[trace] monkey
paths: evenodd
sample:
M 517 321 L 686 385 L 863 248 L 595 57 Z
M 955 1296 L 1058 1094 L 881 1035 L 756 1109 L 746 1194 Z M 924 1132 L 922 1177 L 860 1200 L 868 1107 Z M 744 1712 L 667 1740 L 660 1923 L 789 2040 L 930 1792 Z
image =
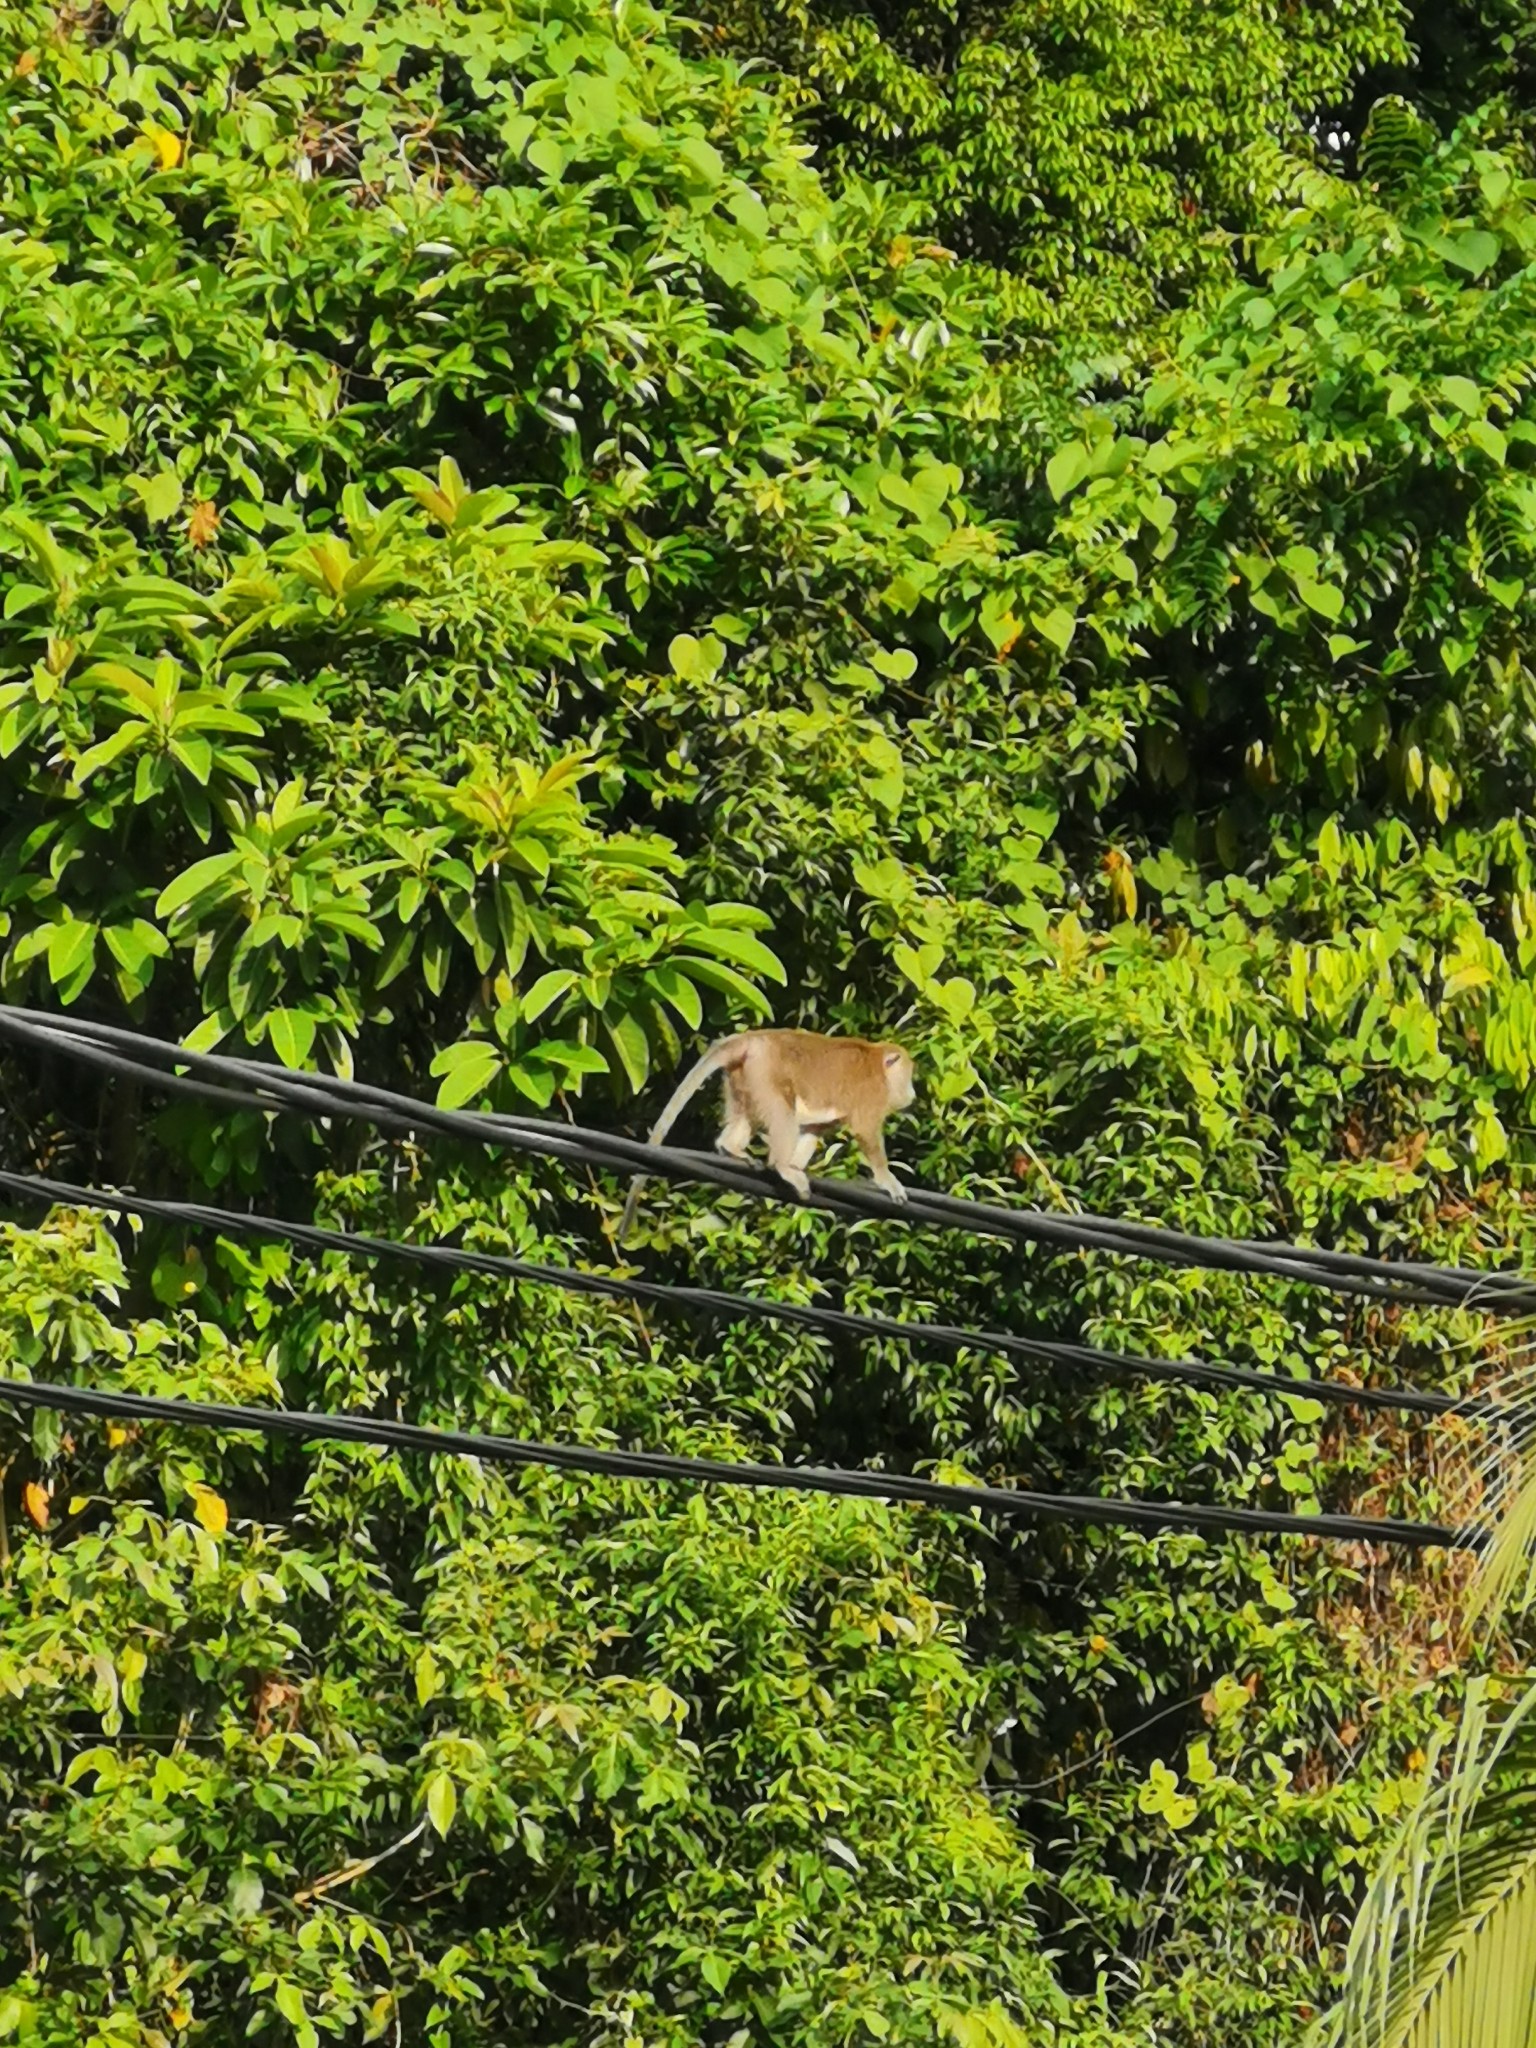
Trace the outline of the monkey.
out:
M 730 1158 L 745 1159 L 754 1131 L 766 1132 L 770 1166 L 803 1197 L 809 1193 L 808 1166 L 823 1135 L 841 1124 L 850 1131 L 869 1165 L 875 1183 L 895 1201 L 904 1201 L 907 1193 L 888 1166 L 882 1135 L 884 1117 L 911 1105 L 915 1094 L 913 1060 L 900 1045 L 787 1029 L 761 1029 L 720 1040 L 699 1059 L 675 1089 L 650 1133 L 649 1143 L 661 1144 L 686 1104 L 710 1076 L 720 1071 L 724 1082 L 723 1122 L 715 1146 Z M 633 1178 L 614 1245 L 622 1246 L 632 1225 L 645 1174 Z

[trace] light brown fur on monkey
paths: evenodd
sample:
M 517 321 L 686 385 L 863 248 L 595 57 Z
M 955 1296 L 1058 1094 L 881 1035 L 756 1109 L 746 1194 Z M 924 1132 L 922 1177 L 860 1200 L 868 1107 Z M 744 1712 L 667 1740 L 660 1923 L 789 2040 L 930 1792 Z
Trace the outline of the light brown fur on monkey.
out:
M 886 1115 L 909 1106 L 915 1093 L 912 1057 L 898 1045 L 793 1030 L 753 1030 L 719 1042 L 704 1054 L 678 1085 L 649 1135 L 652 1145 L 663 1141 L 684 1106 L 714 1072 L 722 1073 L 724 1088 L 723 1117 L 716 1148 L 734 1158 L 745 1158 L 755 1130 L 766 1134 L 770 1166 L 803 1196 L 810 1192 L 806 1171 L 821 1137 L 839 1125 L 847 1129 L 860 1147 L 877 1185 L 895 1200 L 905 1200 L 905 1191 L 888 1166 L 881 1132 Z M 621 1246 L 630 1231 L 644 1174 L 634 1176 L 615 1242 Z

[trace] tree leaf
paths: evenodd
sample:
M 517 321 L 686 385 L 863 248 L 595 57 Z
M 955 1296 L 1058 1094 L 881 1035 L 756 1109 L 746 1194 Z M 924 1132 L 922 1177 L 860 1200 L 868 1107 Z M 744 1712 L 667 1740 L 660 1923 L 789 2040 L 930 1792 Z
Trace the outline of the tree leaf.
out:
M 1497 235 L 1485 229 L 1471 229 L 1453 236 L 1434 236 L 1431 245 L 1453 265 L 1468 272 L 1474 278 L 1479 277 L 1497 261 L 1502 243 Z
M 450 1831 L 457 1809 L 457 1790 L 453 1779 L 445 1770 L 437 1770 L 429 1777 L 425 1790 L 425 1804 L 430 1823 L 439 1837 L 445 1839 Z
M 73 773 L 76 784 L 81 786 L 93 774 L 102 768 L 110 765 L 126 751 L 143 740 L 149 728 L 140 721 L 130 721 L 121 726 L 104 740 L 86 749 L 75 761 Z
M 637 1094 L 643 1089 L 650 1070 L 650 1046 L 643 1025 L 633 1013 L 605 1018 L 604 1024 L 632 1090 Z
M 212 500 L 202 499 L 194 503 L 187 521 L 187 533 L 190 546 L 199 551 L 210 545 L 217 535 L 220 524 L 220 514 L 217 506 Z
M 1332 622 L 1337 622 L 1342 615 L 1344 607 L 1344 595 L 1338 588 L 1330 584 L 1299 576 L 1296 580 L 1298 594 L 1309 609 Z
M 504 1056 L 498 1046 L 485 1038 L 461 1042 L 440 1052 L 431 1063 L 431 1074 L 442 1077 L 436 1100 L 438 1108 L 454 1109 L 487 1093 L 505 1065 Z
M 717 925 L 694 927 L 688 931 L 688 940 L 691 945 L 724 957 L 781 984 L 788 982 L 786 970 L 775 954 L 750 933 Z
M 1047 486 L 1053 498 L 1060 502 L 1087 476 L 1090 460 L 1090 450 L 1080 442 L 1072 442 L 1059 449 L 1048 461 L 1045 472 Z
M 303 1068 L 313 1047 L 317 1026 L 316 1019 L 308 1013 L 297 1009 L 285 1008 L 270 1012 L 266 1019 L 268 1037 L 281 1064 L 291 1069 Z
M 226 1502 L 216 1491 L 200 1481 L 190 1481 L 187 1487 L 192 1500 L 196 1519 L 208 1534 L 218 1538 L 226 1532 L 228 1525 L 228 1511 Z
M 153 524 L 161 524 L 173 517 L 183 502 L 183 487 L 174 470 L 165 469 L 152 476 L 132 475 L 127 478 L 127 485 L 138 497 L 147 518 Z
M 1067 653 L 1076 631 L 1077 619 L 1073 613 L 1060 605 L 1041 615 L 1034 615 L 1032 621 L 1037 629 L 1063 656 Z
M 726 655 L 724 644 L 712 634 L 700 639 L 688 633 L 680 633 L 669 644 L 668 657 L 674 674 L 686 681 L 709 681 L 718 671 Z
M 46 952 L 50 980 L 56 985 L 69 982 L 82 974 L 87 977 L 94 958 L 97 938 L 97 926 L 80 920 L 68 920 L 50 928 Z
M 415 1690 L 418 1704 L 425 1705 L 443 1690 L 442 1673 L 429 1646 L 424 1646 L 416 1660 L 414 1668 Z
M 531 1023 L 541 1016 L 577 983 L 579 977 L 574 970 L 562 969 L 548 971 L 538 979 L 522 998 L 522 1016 Z
M 233 851 L 206 857 L 185 870 L 161 891 L 155 906 L 156 917 L 167 918 L 205 893 L 212 893 L 240 864 L 244 856 L 240 851 Z
M 1481 419 L 1484 413 L 1484 401 L 1477 385 L 1470 379 L 1461 375 L 1441 375 L 1437 381 L 1439 391 L 1448 402 L 1471 419 Z

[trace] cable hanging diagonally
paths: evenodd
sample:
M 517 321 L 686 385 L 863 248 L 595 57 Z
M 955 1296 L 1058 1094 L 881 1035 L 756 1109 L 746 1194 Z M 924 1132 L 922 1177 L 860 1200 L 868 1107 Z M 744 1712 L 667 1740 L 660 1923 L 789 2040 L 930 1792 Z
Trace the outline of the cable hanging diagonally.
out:
M 270 1436 L 357 1443 L 407 1452 L 464 1456 L 512 1466 L 541 1467 L 640 1480 L 806 1492 L 918 1504 L 954 1512 L 1156 1532 L 1241 1533 L 1423 1548 L 1482 1549 L 1487 1541 L 1483 1530 L 1376 1518 L 1122 1500 L 928 1480 L 913 1475 L 711 1459 L 697 1456 L 536 1442 L 366 1417 L 188 1401 L 99 1388 L 0 1378 L 0 1402 L 70 1414 L 259 1433 Z
M 1160 1359 L 1065 1341 L 860 1314 L 819 1304 L 803 1304 L 543 1264 L 440 1244 L 419 1244 L 218 1207 L 81 1186 L 52 1179 L 0 1171 L 0 1192 L 95 1212 L 151 1218 L 231 1236 L 264 1239 L 373 1259 L 403 1261 L 440 1270 L 479 1273 L 609 1299 L 641 1301 L 663 1309 L 734 1321 L 766 1321 L 864 1340 L 889 1339 L 917 1348 L 991 1353 L 1101 1376 L 1119 1374 L 1189 1385 L 1211 1391 L 1231 1388 L 1285 1400 L 1309 1399 L 1336 1405 L 1430 1415 L 1498 1416 L 1494 1404 L 1427 1391 L 1357 1386 L 1350 1383 L 1269 1373 L 1189 1359 Z
M 709 1184 L 757 1198 L 791 1199 L 772 1174 L 750 1164 L 538 1119 L 445 1109 L 352 1080 L 296 1073 L 261 1062 L 191 1050 L 117 1027 L 0 1004 L 0 1034 L 175 1093 L 272 1114 L 284 1111 L 311 1118 L 346 1117 L 398 1134 L 431 1131 L 471 1143 L 520 1150 L 582 1166 Z M 1261 1274 L 1391 1303 L 1469 1307 L 1502 1314 L 1536 1315 L 1536 1286 L 1519 1275 L 1370 1258 L 1309 1247 L 1194 1236 L 1157 1226 L 1090 1216 L 1065 1217 L 1003 1207 L 912 1188 L 901 1206 L 862 1185 L 821 1180 L 812 1182 L 811 1205 L 845 1216 L 898 1220 L 1068 1250 L 1097 1251 L 1191 1267 Z

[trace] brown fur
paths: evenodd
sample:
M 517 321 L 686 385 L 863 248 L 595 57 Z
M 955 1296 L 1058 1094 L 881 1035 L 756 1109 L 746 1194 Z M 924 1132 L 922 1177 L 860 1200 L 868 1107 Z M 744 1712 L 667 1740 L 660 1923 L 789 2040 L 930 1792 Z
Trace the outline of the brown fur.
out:
M 804 1197 L 810 1190 L 805 1171 L 822 1136 L 840 1125 L 851 1133 L 868 1163 L 876 1184 L 894 1199 L 905 1200 L 905 1193 L 888 1166 L 882 1137 L 884 1117 L 914 1100 L 913 1067 L 910 1055 L 894 1043 L 830 1037 L 804 1030 L 753 1030 L 717 1043 L 690 1069 L 669 1099 L 649 1137 L 653 1145 L 663 1141 L 684 1106 L 714 1072 L 721 1072 L 724 1086 L 723 1119 L 716 1147 L 733 1158 L 745 1158 L 754 1132 L 765 1133 L 770 1165 Z M 622 1246 L 632 1223 L 644 1175 L 635 1175 L 615 1242 Z

